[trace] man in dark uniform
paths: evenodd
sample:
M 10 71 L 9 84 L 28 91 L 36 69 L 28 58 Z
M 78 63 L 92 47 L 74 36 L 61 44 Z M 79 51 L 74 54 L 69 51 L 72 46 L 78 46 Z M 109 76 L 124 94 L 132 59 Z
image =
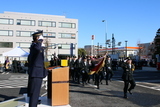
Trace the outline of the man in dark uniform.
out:
M 53 58 L 51 58 L 50 63 L 50 67 L 53 67 L 54 66 L 54 62 Z
M 82 76 L 82 82 L 83 86 L 86 84 L 89 77 L 89 75 L 88 74 L 91 66 L 91 62 L 90 64 L 88 60 L 87 62 L 87 58 L 85 56 L 82 62 L 82 68 L 81 72 Z
M 17 68 L 18 66 L 18 62 L 15 57 L 13 61 L 12 60 L 13 71 L 15 74 L 18 70 Z
M 106 85 L 108 85 L 108 80 L 112 80 L 111 79 L 113 76 L 112 63 L 110 57 L 111 56 L 107 56 L 105 61 L 106 75 Z
M 78 56 L 78 58 L 75 63 L 75 68 L 76 66 L 75 70 L 76 68 L 76 75 L 77 83 L 80 84 L 80 79 L 82 66 L 82 57 L 80 56 Z
M 43 78 L 48 74 L 45 68 L 44 67 L 44 49 L 42 45 L 43 40 L 43 36 L 42 35 L 43 31 L 39 31 L 32 34 L 33 37 L 33 41 L 30 47 L 30 53 L 28 57 L 29 67 L 29 72 L 28 89 L 28 96 L 30 97 L 29 102 L 29 107 L 37 107 L 40 91 Z
M 70 60 L 70 65 L 71 75 L 72 81 L 75 82 L 75 71 L 76 73 L 75 69 L 76 71 L 75 67 L 76 69 L 76 63 L 75 65 L 76 60 L 76 56 L 72 56 L 74 57 Z
M 122 75 L 122 78 L 124 82 L 124 90 L 123 88 L 124 94 L 124 98 L 128 98 L 127 95 L 127 91 L 131 94 L 132 94 L 131 90 L 134 89 L 134 88 L 136 85 L 133 75 L 133 70 L 134 72 L 135 67 L 132 63 L 132 60 L 129 58 L 128 57 L 126 63 L 124 63 L 123 68 L 124 71 Z M 129 84 L 130 82 L 130 87 L 128 90 Z

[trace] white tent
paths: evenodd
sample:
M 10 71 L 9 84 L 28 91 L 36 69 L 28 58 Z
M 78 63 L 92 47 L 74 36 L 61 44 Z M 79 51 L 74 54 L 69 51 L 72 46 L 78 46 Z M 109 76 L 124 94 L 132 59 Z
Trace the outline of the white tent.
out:
M 30 54 L 19 47 L 17 47 L 9 51 L 2 54 L 3 56 L 16 57 L 26 57 Z

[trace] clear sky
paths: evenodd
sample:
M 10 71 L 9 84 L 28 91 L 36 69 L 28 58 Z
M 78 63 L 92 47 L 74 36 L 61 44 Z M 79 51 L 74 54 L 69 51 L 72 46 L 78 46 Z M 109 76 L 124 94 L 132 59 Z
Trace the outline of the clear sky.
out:
M 111 40 L 112 34 L 113 32 L 116 40 L 116 43 L 121 42 L 123 42 L 121 46 L 125 46 L 125 42 L 123 41 L 127 40 L 128 41 L 127 45 L 130 46 L 137 46 L 137 42 L 140 41 L 140 43 L 145 43 L 152 42 L 156 34 L 156 30 L 160 28 L 160 0 L 1 0 L 0 13 L 2 13 L 5 11 L 17 12 L 32 13 L 40 14 L 59 15 L 64 15 L 68 18 L 78 19 L 79 20 L 78 31 L 79 38 L 78 43 L 79 47 L 83 48 L 85 44 L 86 45 L 91 45 L 91 35 L 95 35 L 94 45 L 97 45 L 98 41 L 101 45 L 105 46 L 105 30 L 107 33 L 107 38 Z M 102 22 L 102 20 L 106 20 L 106 23 Z M 106 30 L 105 28 L 106 25 Z

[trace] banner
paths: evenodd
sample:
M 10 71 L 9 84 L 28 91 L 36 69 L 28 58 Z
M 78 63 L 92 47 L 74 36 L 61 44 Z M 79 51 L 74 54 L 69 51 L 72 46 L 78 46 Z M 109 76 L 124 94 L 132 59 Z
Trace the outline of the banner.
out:
M 92 69 L 91 70 L 88 74 L 91 75 L 95 73 L 97 73 L 102 69 L 100 68 L 104 67 L 106 57 L 100 57 L 102 58 L 94 59 L 93 60 L 95 64 L 95 67 Z

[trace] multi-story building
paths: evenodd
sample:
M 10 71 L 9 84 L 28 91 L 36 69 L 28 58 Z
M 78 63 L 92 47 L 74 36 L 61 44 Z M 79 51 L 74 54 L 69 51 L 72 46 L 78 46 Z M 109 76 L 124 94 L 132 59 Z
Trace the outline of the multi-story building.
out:
M 44 34 L 43 33 L 44 39 L 44 44 L 47 44 L 48 48 L 46 54 L 48 59 L 52 57 L 53 54 L 60 55 L 69 55 L 70 53 L 70 44 L 73 43 L 73 54 L 75 55 L 79 54 L 77 52 L 78 48 L 77 44 L 78 40 L 78 19 L 73 19 L 67 18 L 64 16 L 51 15 L 37 14 L 24 13 L 12 12 L 3 12 L 5 13 L 0 13 L 0 38 L 1 36 L 0 43 L 0 56 L 2 59 L 2 53 L 6 52 L 18 46 L 19 46 L 26 51 L 29 52 L 29 48 L 32 40 L 31 34 L 37 30 L 43 30 Z

